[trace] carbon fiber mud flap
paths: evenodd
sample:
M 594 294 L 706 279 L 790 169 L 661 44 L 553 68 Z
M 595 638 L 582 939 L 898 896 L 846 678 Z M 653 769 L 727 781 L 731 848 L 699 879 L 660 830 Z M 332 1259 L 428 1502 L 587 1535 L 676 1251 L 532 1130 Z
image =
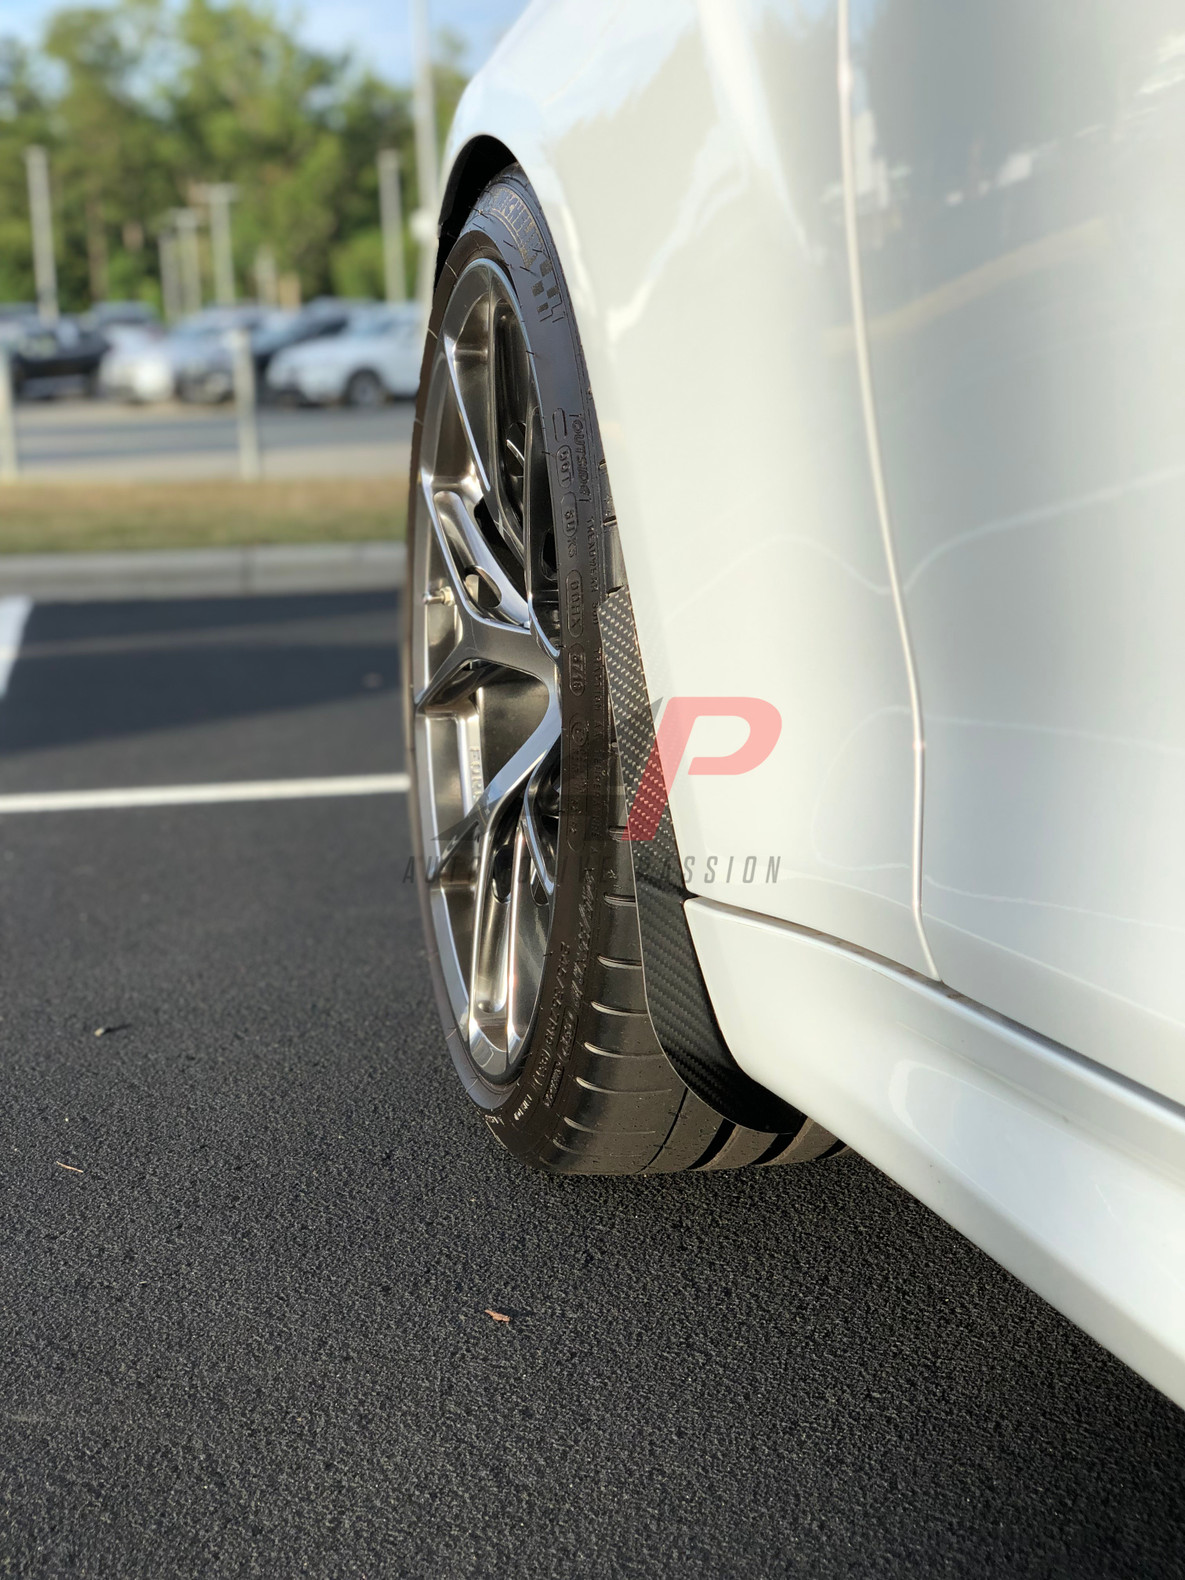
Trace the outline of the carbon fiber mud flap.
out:
M 774 1133 L 794 1133 L 806 1117 L 751 1079 L 736 1064 L 720 1032 L 701 974 L 684 911 L 683 869 L 670 814 L 660 787 L 661 814 L 652 806 L 641 822 L 656 829 L 652 838 L 629 840 L 636 892 L 647 1005 L 657 1039 L 682 1081 L 726 1120 L 751 1129 Z M 628 805 L 639 811 L 639 790 L 655 744 L 654 726 L 628 590 L 622 587 L 603 600 L 598 615 L 612 708 Z

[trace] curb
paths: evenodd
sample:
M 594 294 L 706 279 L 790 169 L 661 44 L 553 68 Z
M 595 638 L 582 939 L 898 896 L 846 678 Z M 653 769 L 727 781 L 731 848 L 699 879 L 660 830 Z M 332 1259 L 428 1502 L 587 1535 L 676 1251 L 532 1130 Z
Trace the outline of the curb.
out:
M 267 545 L 222 549 L 111 552 L 94 554 L 0 555 L 0 595 L 21 594 L 40 601 L 95 601 L 161 597 L 239 596 L 299 592 L 354 591 L 403 587 L 406 573 L 406 545 L 392 541 L 347 544 Z

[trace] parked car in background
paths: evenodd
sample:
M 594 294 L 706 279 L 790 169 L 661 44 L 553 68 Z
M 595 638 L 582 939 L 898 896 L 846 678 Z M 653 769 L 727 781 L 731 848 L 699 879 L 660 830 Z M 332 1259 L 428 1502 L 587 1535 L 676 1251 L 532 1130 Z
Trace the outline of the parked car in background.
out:
M 113 337 L 113 332 L 140 331 L 160 331 L 160 322 L 157 312 L 150 304 L 137 301 L 109 301 L 96 304 L 80 318 L 80 323 L 86 328 Z
M 317 404 L 341 403 L 361 407 L 375 407 L 394 397 L 414 397 L 417 389 L 423 342 L 420 308 L 413 302 L 359 311 L 341 334 L 285 349 L 273 357 L 267 372 L 267 386 L 275 395 Z
M 0 348 L 10 347 L 39 323 L 38 313 L 35 304 L 17 303 L 0 304 Z
M 104 395 L 136 402 L 157 402 L 175 398 L 179 385 L 191 370 L 204 369 L 211 355 L 220 349 L 227 331 L 240 327 L 253 330 L 267 318 L 268 310 L 251 304 L 238 307 L 210 308 L 188 317 L 167 333 L 142 334 L 131 341 L 113 347 L 102 363 L 99 374 L 99 388 Z
M 271 311 L 250 332 L 251 351 L 260 393 L 266 391 L 265 376 L 272 359 L 286 348 L 341 334 L 361 308 L 374 307 L 374 303 L 357 303 L 322 297 L 298 311 Z M 191 359 L 177 378 L 177 392 L 181 399 L 205 403 L 215 403 L 231 398 L 234 384 L 232 351 L 226 335 L 209 339 L 205 356 Z
M 76 318 L 66 317 L 51 325 L 36 321 L 26 322 L 12 344 L 9 353 L 13 390 L 16 395 L 47 397 L 80 391 L 94 394 L 98 385 L 98 370 L 111 344 L 104 334 L 86 327 Z

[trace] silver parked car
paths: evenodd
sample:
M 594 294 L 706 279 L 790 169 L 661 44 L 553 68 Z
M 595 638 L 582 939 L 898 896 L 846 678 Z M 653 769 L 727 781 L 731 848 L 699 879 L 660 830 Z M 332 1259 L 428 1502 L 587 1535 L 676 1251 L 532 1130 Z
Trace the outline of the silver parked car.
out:
M 250 350 L 260 393 L 267 393 L 266 374 L 273 358 L 286 349 L 339 335 L 348 328 L 360 312 L 376 305 L 326 297 L 317 299 L 300 310 L 270 312 L 249 331 Z M 229 399 L 234 392 L 233 356 L 227 335 L 211 339 L 203 355 L 191 359 L 179 373 L 176 389 L 180 399 L 210 404 Z
M 173 399 L 187 374 L 205 367 L 211 355 L 219 354 L 228 331 L 236 328 L 255 329 L 267 319 L 268 310 L 246 304 L 239 307 L 210 308 L 188 317 L 167 333 L 149 331 L 115 345 L 102 361 L 98 377 L 100 394 L 146 404 Z
M 423 344 L 421 313 L 416 303 L 405 303 L 359 312 L 341 334 L 285 349 L 273 358 L 267 372 L 267 386 L 278 395 L 318 404 L 340 403 L 372 408 L 394 397 L 413 397 L 417 391 Z

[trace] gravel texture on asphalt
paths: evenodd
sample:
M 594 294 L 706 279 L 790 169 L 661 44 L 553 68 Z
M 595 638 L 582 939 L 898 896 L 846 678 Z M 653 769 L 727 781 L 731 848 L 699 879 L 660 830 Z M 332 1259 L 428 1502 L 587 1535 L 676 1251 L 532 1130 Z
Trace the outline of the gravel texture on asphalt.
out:
M 26 1577 L 680 1576 L 1180 1576 L 1185 1535 L 1185 1416 L 858 1156 L 801 1169 L 630 1180 L 557 1179 L 520 1170 L 490 1139 L 447 1066 L 424 961 L 401 798 L 66 814 L 12 819 L 0 829 L 0 928 L 5 987 L 0 1024 L 0 1573 Z M 36 608 L 0 717 L 0 788 L 7 790 L 386 771 L 402 767 L 393 602 L 361 596 Z

